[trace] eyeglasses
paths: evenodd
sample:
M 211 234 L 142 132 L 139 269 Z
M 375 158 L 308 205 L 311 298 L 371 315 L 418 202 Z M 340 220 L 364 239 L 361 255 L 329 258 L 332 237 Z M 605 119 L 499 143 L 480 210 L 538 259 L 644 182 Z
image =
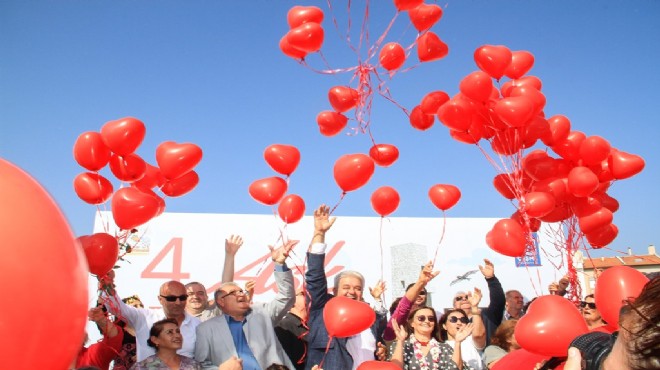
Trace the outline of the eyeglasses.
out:
M 424 322 L 427 321 L 435 323 L 436 321 L 436 317 L 432 315 L 427 315 L 429 316 L 424 315 L 420 315 L 416 317 L 416 320 L 420 322 Z
M 587 307 L 591 309 L 596 309 L 596 304 L 593 302 L 589 302 L 581 301 L 580 303 L 580 307 L 583 308 Z
M 455 297 L 455 301 L 458 302 L 464 300 L 468 300 L 468 296 L 466 295 L 462 295 L 464 296 L 457 296 Z
M 244 295 L 248 293 L 244 290 L 240 289 L 239 290 L 235 290 L 231 292 L 225 294 L 220 297 L 221 299 L 231 295 Z
M 184 303 L 187 299 L 187 295 L 173 296 L 165 296 L 161 295 L 159 296 L 163 298 L 168 302 L 174 302 L 178 299 L 180 301 L 184 301 Z
M 450 316 L 447 321 L 451 323 L 456 323 L 459 321 L 464 324 L 468 324 L 469 323 L 469 319 L 466 317 L 464 317 Z
M 419 295 L 427 295 L 427 292 L 426 291 L 422 291 L 417 294 Z

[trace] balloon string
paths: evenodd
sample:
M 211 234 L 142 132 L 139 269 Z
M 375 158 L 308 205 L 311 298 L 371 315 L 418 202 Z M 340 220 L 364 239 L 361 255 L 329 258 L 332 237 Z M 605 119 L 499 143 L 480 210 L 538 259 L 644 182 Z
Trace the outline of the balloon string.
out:
M 318 368 L 321 369 L 326 357 L 330 347 L 331 343 L 334 338 L 335 337 L 330 336 L 324 353 L 323 357 L 320 362 Z
M 436 247 L 433 260 L 432 265 L 435 266 L 436 261 L 440 247 L 441 244 L 444 238 L 446 227 L 446 214 L 444 210 L 443 211 L 443 221 L 441 234 L 440 239 Z
M 343 191 L 341 195 L 339 200 L 338 201 L 333 207 L 329 213 L 331 216 L 339 205 L 340 205 L 347 193 L 346 191 Z

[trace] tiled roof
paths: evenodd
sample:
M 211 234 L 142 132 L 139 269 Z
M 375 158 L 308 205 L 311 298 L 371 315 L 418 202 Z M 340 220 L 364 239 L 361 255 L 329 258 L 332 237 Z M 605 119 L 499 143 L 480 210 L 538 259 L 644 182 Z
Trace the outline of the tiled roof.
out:
M 623 265 L 630 266 L 639 266 L 660 265 L 660 257 L 656 255 L 643 255 L 639 256 L 631 256 L 609 257 L 592 258 L 594 259 L 584 258 L 584 269 L 600 268 L 604 268 Z

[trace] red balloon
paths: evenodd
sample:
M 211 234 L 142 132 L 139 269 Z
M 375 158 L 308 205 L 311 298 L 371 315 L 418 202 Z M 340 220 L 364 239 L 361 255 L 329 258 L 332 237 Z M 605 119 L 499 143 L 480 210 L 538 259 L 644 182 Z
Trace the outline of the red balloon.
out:
M 170 180 L 180 177 L 194 169 L 200 162 L 203 154 L 201 148 L 195 144 L 189 143 L 178 144 L 172 141 L 166 141 L 157 146 L 156 153 L 156 159 L 162 173 L 165 178 Z
M 94 132 L 85 132 L 78 137 L 74 145 L 73 150 L 74 158 L 79 165 L 91 171 L 97 171 L 103 168 L 109 161 L 111 153 L 110 149 L 104 144 L 101 134 Z
M 435 33 L 428 31 L 420 36 L 416 41 L 417 47 L 417 52 L 420 62 L 427 62 L 440 59 L 444 57 L 448 54 L 448 47 Z
M 111 151 L 121 156 L 125 156 L 134 152 L 142 142 L 146 132 L 146 128 L 143 122 L 135 118 L 129 117 L 117 120 L 108 122 L 102 126 L 101 131 L 102 140 Z
M 414 9 L 415 8 L 423 3 L 423 0 L 394 0 L 394 3 L 398 11 L 402 11 Z
M 534 107 L 534 112 L 533 116 L 537 116 L 543 114 L 543 110 L 546 104 L 546 98 L 544 94 L 535 88 L 531 87 L 522 86 L 520 87 L 513 87 L 510 92 L 509 97 L 525 97 L 531 101 Z
M 126 230 L 130 230 L 146 223 L 158 214 L 161 205 L 159 201 L 152 195 L 142 191 L 134 187 L 125 187 L 116 191 L 112 198 L 112 212 L 115 223 L 120 229 Z
M 649 280 L 645 275 L 631 267 L 625 266 L 614 266 L 605 270 L 596 281 L 595 292 L 595 302 L 602 317 L 608 324 L 610 328 L 618 329 L 619 315 L 621 307 L 625 304 L 625 300 L 634 299 L 640 294 L 644 286 Z
M 65 369 L 69 367 L 82 347 L 87 319 L 88 291 L 88 272 L 82 249 L 77 245 L 71 229 L 64 215 L 45 189 L 27 173 L 7 161 L 0 159 L 0 222 L 3 232 L 3 252 L 0 261 L 0 291 L 11 295 L 10 300 L 2 305 L 3 352 L 2 367 L 8 369 Z M 17 302 L 34 302 L 35 291 L 47 295 L 47 309 L 43 303 L 21 304 Z
M 146 172 L 146 162 L 139 156 L 135 154 L 129 154 L 123 157 L 113 154 L 110 159 L 109 166 L 111 171 L 119 181 L 134 182 L 143 178 Z
M 431 187 L 428 194 L 431 201 L 435 206 L 441 210 L 445 211 L 451 208 L 460 200 L 461 194 L 460 190 L 456 186 L 447 184 L 436 184 Z
M 294 48 L 309 53 L 319 51 L 324 41 L 324 29 L 317 23 L 308 22 L 291 29 L 286 35 L 287 43 Z
M 152 197 L 156 200 L 157 205 L 157 209 L 156 213 L 154 217 L 160 216 L 164 211 L 166 207 L 166 204 L 163 198 L 161 197 L 152 190 L 151 189 L 147 189 L 145 190 L 141 190 L 143 193 Z M 178 180 L 180 179 L 175 179 Z
M 393 164 L 397 160 L 399 156 L 399 152 L 396 146 L 389 144 L 377 144 L 372 146 L 369 152 L 369 155 L 378 166 L 387 167 Z
M 517 221 L 523 229 L 523 231 L 529 230 L 531 232 L 537 232 L 540 228 L 541 224 L 540 220 L 536 218 L 532 218 L 528 217 L 529 224 L 527 225 L 525 220 L 522 214 L 518 210 L 511 215 L 510 219 Z
M 527 97 L 517 96 L 513 97 L 503 98 L 494 105 L 493 110 L 498 117 L 510 127 L 522 127 L 529 123 L 536 113 L 534 103 Z
M 536 218 L 542 217 L 548 214 L 554 210 L 555 206 L 555 201 L 554 197 L 550 194 L 545 192 L 530 192 L 524 195 L 521 209 L 528 214 L 529 217 Z
M 338 296 L 329 300 L 326 304 L 323 310 L 323 317 L 327 331 L 330 337 L 342 338 L 352 336 L 358 334 L 367 329 L 374 323 L 376 318 L 374 310 L 366 303 L 358 301 L 342 296 Z
M 618 227 L 613 224 L 608 224 L 589 233 L 590 234 L 585 234 L 587 240 L 592 247 L 592 248 L 597 249 L 601 248 L 611 243 L 618 235 Z
M 334 168 L 334 178 L 339 187 L 345 192 L 356 190 L 368 182 L 373 174 L 375 169 L 374 161 L 368 156 L 363 154 L 350 154 L 341 156 L 335 163 Z
M 498 80 L 503 76 L 505 71 L 511 62 L 512 58 L 512 52 L 506 46 L 498 45 L 485 45 L 476 49 L 474 53 L 474 59 L 478 67 L 492 77 Z
M 612 174 L 615 179 L 625 179 L 633 176 L 642 171 L 645 166 L 645 162 L 643 158 L 637 155 L 627 153 L 623 151 L 613 150 L 608 159 L 608 166 Z
M 281 51 L 286 55 L 292 58 L 297 59 L 304 59 L 308 53 L 306 51 L 297 49 L 290 45 L 288 41 L 288 34 L 280 38 L 279 46 Z
M 116 238 L 106 233 L 95 233 L 94 235 L 82 236 L 76 239 L 82 247 L 86 257 L 90 273 L 91 273 L 97 276 L 104 276 L 114 267 L 119 255 L 119 246 Z
M 193 170 L 175 179 L 169 180 L 166 181 L 161 188 L 161 191 L 166 195 L 170 197 L 178 197 L 188 193 L 194 189 L 199 182 L 199 177 L 197 173 Z
M 146 168 L 144 176 L 139 180 L 132 183 L 132 185 L 142 190 L 150 190 L 156 187 L 160 187 L 164 185 L 166 181 L 159 168 L 150 164 L 146 163 Z
M 611 151 L 611 147 L 608 141 L 599 136 L 589 136 L 582 141 L 579 151 L 580 159 L 581 157 L 583 165 L 596 165 L 607 159 Z
M 550 223 L 559 222 L 567 219 L 574 215 L 567 203 L 557 203 L 557 204 L 554 210 L 548 214 L 544 216 L 539 218 L 541 221 Z
M 549 127 L 549 133 L 541 137 L 541 139 L 546 146 L 551 146 L 564 140 L 569 136 L 570 130 L 571 125 L 570 120 L 566 117 L 562 115 L 556 115 L 551 117 L 547 120 Z
M 367 361 L 361 363 L 357 368 L 357 370 L 398 370 L 401 368 L 392 362 L 386 361 L 380 361 L 373 360 Z
M 524 76 L 523 78 L 508 81 L 502 85 L 501 90 L 503 96 L 509 96 L 511 90 L 515 87 L 520 87 L 522 86 L 531 87 L 539 91 L 543 90 L 542 89 L 542 81 L 538 77 L 534 76 Z
M 434 91 L 425 95 L 422 100 L 420 104 L 421 109 L 424 113 L 434 115 L 432 114 L 436 114 L 439 108 L 450 99 L 447 93 L 440 91 Z
M 252 182 L 248 189 L 249 193 L 256 201 L 265 205 L 275 205 L 282 199 L 288 188 L 288 186 L 285 180 L 279 177 L 269 177 Z
M 548 121 L 542 116 L 538 115 L 533 117 L 529 124 L 524 128 L 523 143 L 523 147 L 528 148 L 533 147 L 539 139 L 548 135 L 550 131 Z
M 523 139 L 520 127 L 518 128 L 511 127 L 504 130 L 498 132 L 492 137 L 491 142 L 491 146 L 494 151 L 499 154 L 509 156 L 518 153 L 522 149 Z
M 487 73 L 480 71 L 476 71 L 471 73 L 461 80 L 459 87 L 460 90 L 463 95 L 478 102 L 483 103 L 487 102 L 490 98 L 493 87 L 492 79 Z
M 409 10 L 408 13 L 410 19 L 417 31 L 421 32 L 429 29 L 436 23 L 440 20 L 443 14 L 442 8 L 435 4 L 424 4 L 422 3 L 416 7 Z
M 532 191 L 539 191 L 546 192 L 550 194 L 554 197 L 556 203 L 560 203 L 566 201 L 567 195 L 567 190 L 565 181 L 561 178 L 555 177 L 550 177 L 542 180 L 536 181 L 532 186 Z
M 534 61 L 534 55 L 527 51 L 512 51 L 511 62 L 508 66 L 505 71 L 505 75 L 510 78 L 515 80 L 520 78 L 524 75 L 533 67 Z
M 515 328 L 515 338 L 522 348 L 530 352 L 546 356 L 567 357 L 569 345 L 577 336 L 587 333 L 589 330 L 584 319 L 579 311 L 572 302 L 560 296 L 554 295 L 547 295 L 539 297 L 531 303 L 526 314 L 520 318 Z
M 507 199 L 512 199 L 516 198 L 516 189 L 513 184 L 511 180 L 512 180 L 511 175 L 506 173 L 502 173 L 504 174 L 499 174 L 494 177 L 493 181 L 493 185 L 500 194 Z
M 603 207 L 607 208 L 608 209 L 612 212 L 616 212 L 619 208 L 619 202 L 614 198 L 610 196 L 606 193 L 601 193 L 603 194 L 596 195 L 597 199 L 599 200 Z
M 104 203 L 112 196 L 113 190 L 112 184 L 104 177 L 96 173 L 86 172 L 78 175 L 74 180 L 74 190 L 81 200 L 87 203 L 95 205 Z
M 437 112 L 439 120 L 446 126 L 454 130 L 461 131 L 465 131 L 469 129 L 472 123 L 472 118 L 474 111 L 468 102 L 463 99 L 453 98 L 441 105 Z
M 305 210 L 305 202 L 299 195 L 291 194 L 284 197 L 280 203 L 278 207 L 278 215 L 285 223 L 290 224 L 294 223 L 298 221 L 303 217 Z
M 603 207 L 600 201 L 595 197 L 588 196 L 588 197 L 571 198 L 570 202 L 571 208 L 577 217 L 582 217 L 590 215 L 598 211 Z
M 484 128 L 482 123 L 477 120 L 473 119 L 471 124 L 467 131 L 459 131 L 451 129 L 449 131 L 450 136 L 454 139 L 460 142 L 468 144 L 475 144 L 481 140 L 484 134 Z
M 575 162 L 579 160 L 580 158 L 579 150 L 582 143 L 586 137 L 585 134 L 579 131 L 571 131 L 566 138 L 560 141 L 556 142 L 551 146 L 552 150 L 563 158 Z M 554 129 L 551 125 L 551 131 Z
M 398 43 L 395 42 L 391 42 L 384 45 L 381 49 L 379 56 L 379 62 L 381 66 L 385 69 L 389 71 L 395 70 L 399 68 L 404 64 L 406 57 L 405 52 L 402 46 Z
M 554 159 L 548 156 L 545 151 L 538 149 L 530 152 L 523 158 L 522 167 L 529 176 L 536 181 L 552 177 L 556 175 L 557 165 Z
M 358 91 L 352 88 L 345 86 L 335 86 L 330 89 L 328 93 L 328 98 L 331 105 L 335 111 L 340 112 L 345 112 L 356 107 L 358 103 L 359 99 L 359 95 Z
M 331 111 L 323 111 L 318 114 L 316 119 L 321 133 L 325 136 L 333 136 L 337 134 L 343 130 L 347 124 L 348 118 L 342 114 L 337 112 Z
M 321 24 L 324 18 L 324 13 L 320 8 L 313 6 L 294 6 L 288 11 L 287 16 L 287 22 L 290 28 L 295 28 L 305 23 L 316 23 Z
M 433 126 L 435 118 L 434 115 L 424 113 L 419 105 L 414 107 L 410 114 L 409 120 L 412 127 L 419 130 L 423 131 L 428 129 Z
M 264 152 L 264 159 L 274 171 L 284 175 L 289 176 L 294 172 L 298 165 L 300 160 L 300 151 L 295 147 L 290 145 L 280 144 L 274 144 L 267 147 Z
M 525 253 L 526 243 L 526 234 L 518 222 L 509 218 L 500 220 L 493 226 L 492 230 L 487 233 L 486 238 L 486 242 L 489 247 L 500 254 L 513 257 L 520 257 Z
M 372 207 L 376 213 L 383 217 L 387 216 L 392 213 L 398 208 L 400 201 L 400 197 L 398 193 L 394 188 L 388 186 L 384 186 L 377 189 L 372 193 L 371 197 L 371 201 Z
M 608 209 L 602 206 L 599 210 L 588 215 L 582 216 L 578 218 L 580 229 L 583 233 L 588 234 L 600 228 L 612 223 L 613 219 L 613 213 Z
M 577 197 L 585 197 L 590 195 L 598 188 L 599 182 L 598 178 L 588 167 L 578 166 L 569 171 L 567 187 L 570 193 Z

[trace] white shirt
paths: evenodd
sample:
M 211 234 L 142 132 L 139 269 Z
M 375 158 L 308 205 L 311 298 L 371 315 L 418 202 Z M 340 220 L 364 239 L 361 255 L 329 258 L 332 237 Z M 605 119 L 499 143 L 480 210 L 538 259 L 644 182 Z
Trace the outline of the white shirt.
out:
M 483 363 L 481 356 L 481 351 L 479 351 L 475 345 L 473 339 L 471 335 L 461 342 L 461 357 L 464 362 L 469 365 L 471 369 L 477 370 L 481 370 L 484 368 Z M 453 349 L 455 345 L 455 340 L 447 340 L 446 343 L 450 345 Z
M 156 353 L 153 347 L 148 346 L 147 341 L 152 325 L 156 322 L 166 318 L 162 309 L 154 309 L 136 308 L 125 304 L 116 294 L 112 297 L 108 296 L 104 292 L 103 296 L 111 301 L 106 304 L 106 309 L 115 315 L 128 321 L 135 330 L 137 353 L 137 363 Z M 178 354 L 194 358 L 194 352 L 197 326 L 201 323 L 199 319 L 191 315 L 184 311 L 185 317 L 180 327 L 180 329 L 183 339 L 183 347 L 177 351 Z
M 353 370 L 355 370 L 364 362 L 374 360 L 374 355 L 376 348 L 376 341 L 370 328 L 367 328 L 362 332 L 348 338 L 346 346 L 347 350 L 353 359 Z

